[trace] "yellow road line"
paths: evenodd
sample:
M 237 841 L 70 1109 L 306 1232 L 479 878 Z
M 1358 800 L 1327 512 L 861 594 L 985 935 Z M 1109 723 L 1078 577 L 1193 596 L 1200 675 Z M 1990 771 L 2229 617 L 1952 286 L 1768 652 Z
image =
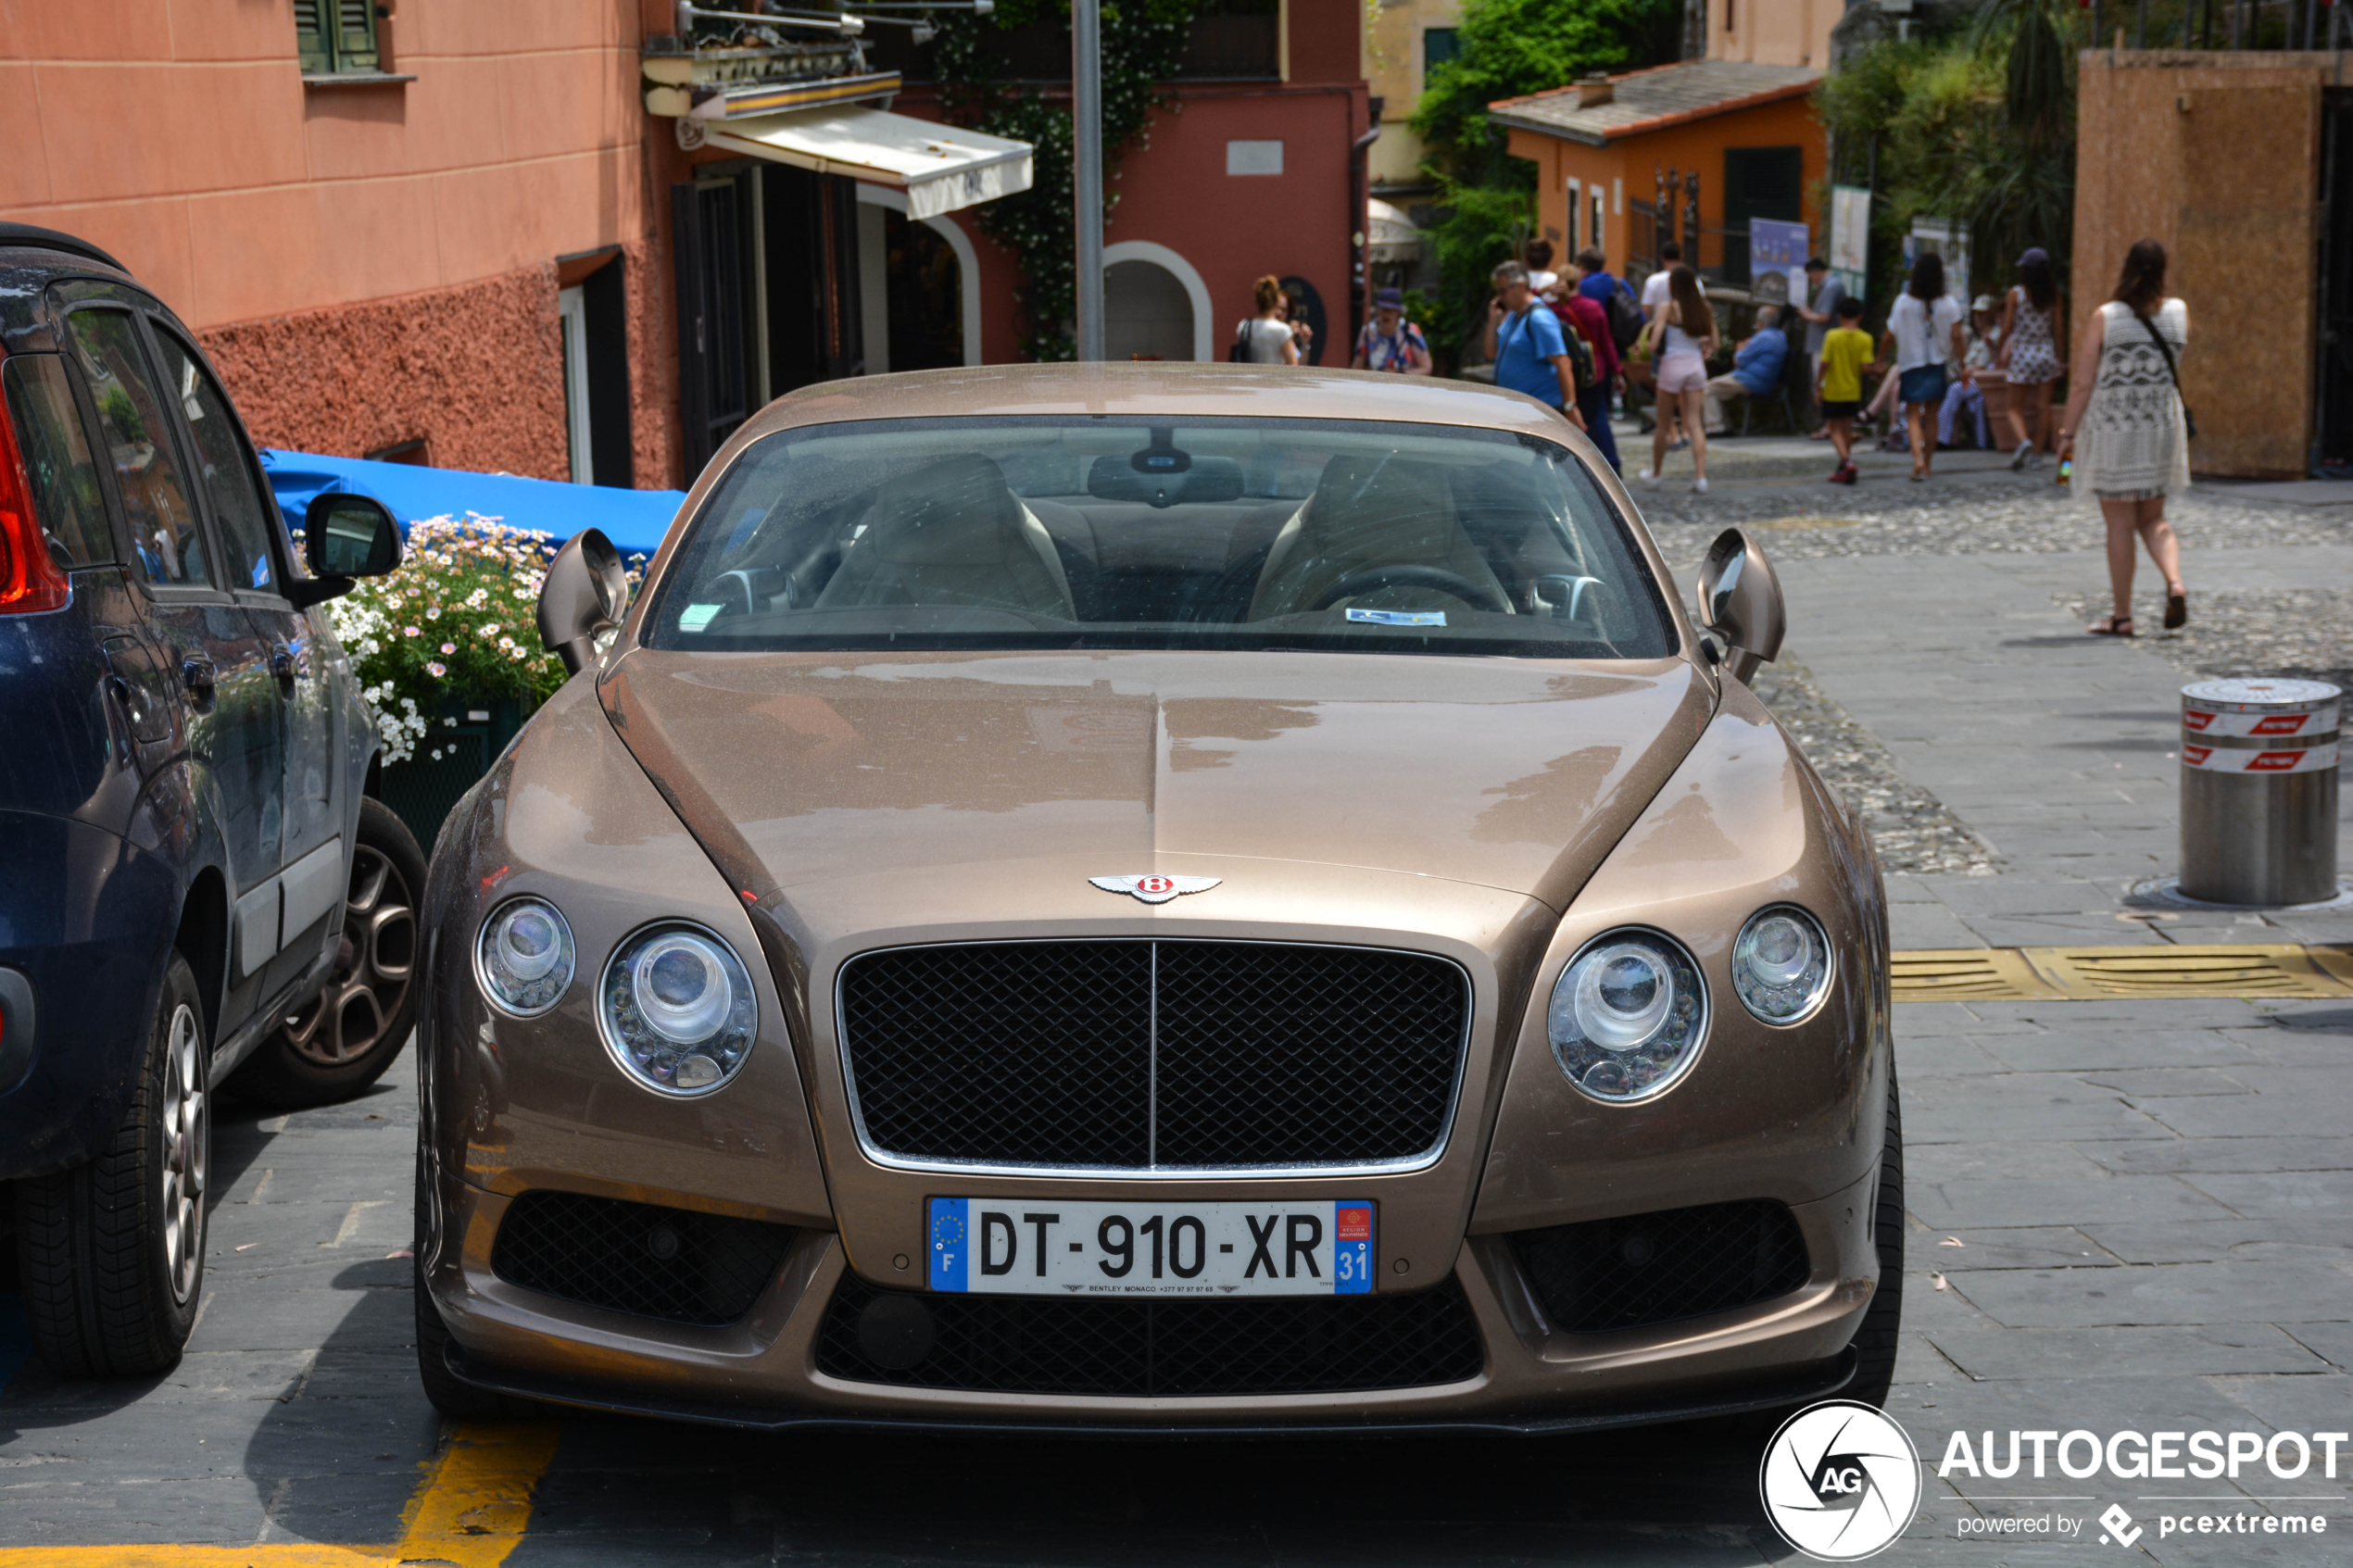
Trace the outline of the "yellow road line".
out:
M 2240 944 L 2236 945 L 2158 945 L 1901 950 L 1892 954 L 1893 997 L 1898 1002 L 1960 1000 L 2067 1000 L 2152 998 L 2334 998 L 2353 997 L 2353 947 Z
M 271 1543 L 239 1547 L 177 1545 L 0 1548 L 0 1568 L 384 1568 L 386 1563 L 417 1562 L 457 1568 L 498 1568 L 522 1539 L 530 1521 L 532 1490 L 553 1460 L 561 1428 L 554 1424 L 472 1424 L 453 1428 L 424 1482 L 404 1511 L 399 1539 L 381 1546 Z

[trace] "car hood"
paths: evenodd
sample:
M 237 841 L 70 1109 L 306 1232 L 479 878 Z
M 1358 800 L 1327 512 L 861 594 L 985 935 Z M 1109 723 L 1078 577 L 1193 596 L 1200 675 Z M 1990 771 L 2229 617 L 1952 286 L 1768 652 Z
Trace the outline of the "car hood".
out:
M 613 730 L 742 895 L 804 905 L 823 888 L 937 876 L 938 887 L 1045 859 L 1102 875 L 1202 871 L 1262 860 L 1367 869 L 1507 889 L 1562 910 L 1696 742 L 1715 705 L 1711 682 L 1681 659 L 1602 664 L 1446 657 L 1229 652 L 700 654 L 635 648 L 604 677 L 598 693 Z

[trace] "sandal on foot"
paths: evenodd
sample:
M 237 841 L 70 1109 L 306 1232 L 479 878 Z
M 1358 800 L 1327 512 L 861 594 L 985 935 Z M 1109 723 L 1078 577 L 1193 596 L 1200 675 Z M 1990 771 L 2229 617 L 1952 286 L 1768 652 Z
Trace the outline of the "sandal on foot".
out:
M 2168 593 L 2162 625 L 2168 630 L 2177 630 L 2185 624 L 2187 619 L 2186 590 L 2175 590 Z
M 2087 631 L 2090 634 L 2130 638 L 2134 636 L 2133 618 L 2129 616 L 2111 616 L 2088 627 Z

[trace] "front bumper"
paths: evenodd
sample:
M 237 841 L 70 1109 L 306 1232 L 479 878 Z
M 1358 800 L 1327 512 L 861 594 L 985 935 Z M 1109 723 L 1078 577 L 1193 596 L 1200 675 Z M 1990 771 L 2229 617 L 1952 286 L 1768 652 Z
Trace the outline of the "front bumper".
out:
M 426 1285 L 452 1336 L 451 1371 L 481 1386 L 579 1406 L 761 1428 L 883 1424 L 1183 1434 L 1466 1428 L 1540 1433 L 1691 1418 L 1826 1398 L 1852 1377 L 1851 1341 L 1876 1284 L 1877 1256 L 1867 1223 L 1874 1175 L 1818 1201 L 1791 1207 L 1810 1262 L 1804 1286 L 1763 1303 L 1640 1328 L 1576 1335 L 1555 1327 L 1504 1236 L 1473 1236 L 1462 1244 L 1453 1268 L 1478 1333 L 1482 1364 L 1475 1376 L 1438 1385 L 1327 1393 L 1130 1398 L 912 1387 L 829 1375 L 818 1363 L 826 1312 L 849 1270 L 837 1235 L 800 1230 L 769 1287 L 740 1321 L 716 1328 L 661 1322 L 517 1288 L 492 1271 L 493 1243 L 510 1199 L 458 1183 Z

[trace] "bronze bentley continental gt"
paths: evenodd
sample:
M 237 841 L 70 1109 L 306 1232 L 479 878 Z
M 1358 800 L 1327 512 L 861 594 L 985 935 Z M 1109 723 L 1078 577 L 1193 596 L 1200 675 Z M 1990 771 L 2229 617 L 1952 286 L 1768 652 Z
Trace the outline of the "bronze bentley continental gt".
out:
M 554 1403 L 761 1427 L 885 1424 L 1058 1431 L 1568 1430 L 1886 1397 L 1896 1347 L 1903 1207 L 1882 884 L 1869 840 L 1744 684 L 1781 642 L 1780 589 L 1749 539 L 1727 531 L 1700 571 L 1695 626 L 1628 495 L 1579 432 L 1530 399 L 1459 383 L 1293 370 L 1122 364 L 927 372 L 821 384 L 779 400 L 736 433 L 695 486 L 633 604 L 600 535 L 575 538 L 548 572 L 540 625 L 578 671 L 448 820 L 429 876 L 416 1294 L 422 1380 L 444 1411 L 475 1418 Z

